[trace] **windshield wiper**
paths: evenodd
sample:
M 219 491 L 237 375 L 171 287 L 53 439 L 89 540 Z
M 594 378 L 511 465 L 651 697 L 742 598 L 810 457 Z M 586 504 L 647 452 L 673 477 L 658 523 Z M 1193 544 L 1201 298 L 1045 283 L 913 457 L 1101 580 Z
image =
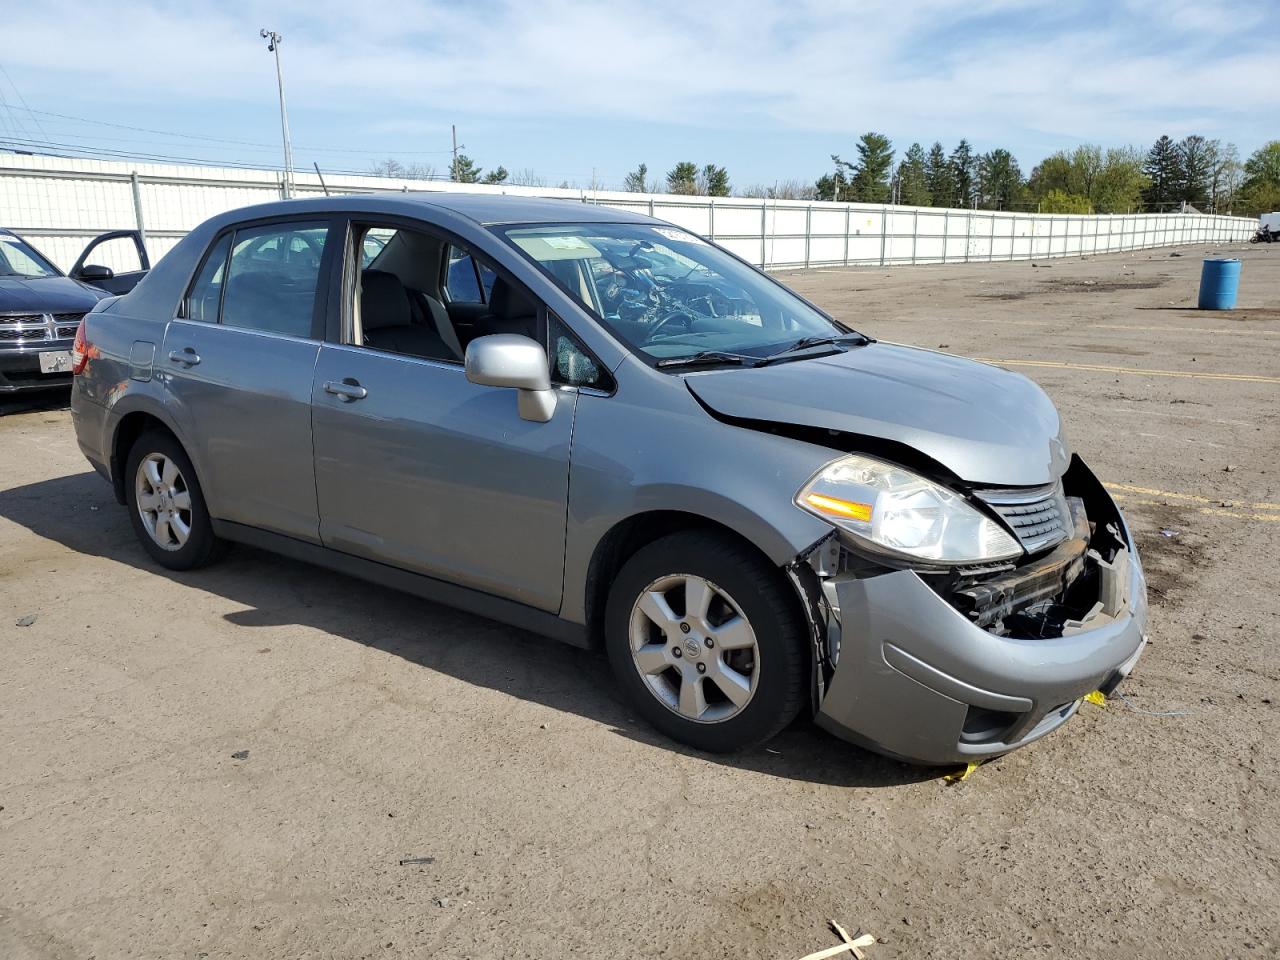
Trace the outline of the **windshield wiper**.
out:
M 854 346 L 863 346 L 875 342 L 873 338 L 854 332 L 842 334 L 811 336 L 800 339 L 783 350 L 763 358 L 759 363 L 766 364 L 779 360 L 784 360 L 809 355 L 805 352 L 815 347 L 831 345 L 846 344 Z
M 665 358 L 657 361 L 656 366 L 660 368 L 667 368 L 711 364 L 733 364 L 754 366 L 760 362 L 761 358 L 713 350 L 699 352 L 689 356 Z

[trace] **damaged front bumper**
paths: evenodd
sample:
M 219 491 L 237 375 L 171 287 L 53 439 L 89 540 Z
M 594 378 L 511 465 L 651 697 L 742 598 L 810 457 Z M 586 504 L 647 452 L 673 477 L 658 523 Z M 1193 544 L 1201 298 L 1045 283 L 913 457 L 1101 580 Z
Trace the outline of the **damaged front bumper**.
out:
M 1140 561 L 1115 504 L 1088 473 L 1095 517 L 1093 543 L 1107 543 L 1105 556 L 1085 543 L 1063 545 L 1058 559 L 1029 563 L 1021 576 L 993 576 L 990 591 L 976 590 L 984 602 L 980 612 L 972 610 L 974 588 L 943 591 L 911 568 L 867 574 L 817 576 L 807 595 L 822 592 L 814 623 L 817 630 L 815 684 L 816 722 L 832 733 L 885 754 L 926 765 L 963 763 L 1001 755 L 1046 735 L 1073 716 L 1083 696 L 1098 688 L 1109 694 L 1134 667 L 1146 643 L 1146 588 Z M 1044 617 L 1038 635 L 1031 635 L 1023 622 L 1010 629 L 991 621 L 1011 613 L 1010 624 L 1026 614 L 1012 613 L 1009 598 L 1022 594 L 1020 604 L 1048 603 L 1046 586 L 1061 576 L 1064 589 L 1089 590 L 1078 617 Z

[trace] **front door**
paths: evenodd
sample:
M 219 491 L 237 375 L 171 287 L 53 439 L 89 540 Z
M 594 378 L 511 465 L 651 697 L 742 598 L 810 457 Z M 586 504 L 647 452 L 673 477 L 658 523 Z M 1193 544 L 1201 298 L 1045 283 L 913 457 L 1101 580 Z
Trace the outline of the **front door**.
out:
M 282 222 L 245 227 L 223 234 L 210 248 L 178 318 L 169 323 L 157 365 L 167 386 L 167 400 L 181 432 L 188 441 L 212 516 L 317 543 L 319 539 L 311 429 L 312 377 L 320 347 L 324 310 L 321 279 L 326 271 L 327 222 Z
M 541 424 L 520 419 L 515 391 L 475 385 L 467 380 L 461 363 L 439 348 L 430 323 L 434 311 L 412 312 L 403 303 L 438 299 L 447 246 L 424 234 L 387 242 L 386 252 L 370 261 L 351 263 L 342 342 L 321 346 L 313 387 L 313 420 L 317 490 L 322 542 L 328 547 L 391 564 L 553 612 L 558 611 L 561 597 L 568 487 L 569 450 L 577 390 L 560 389 L 552 420 Z M 367 315 L 353 324 L 351 314 L 361 302 Z M 353 249 L 360 249 L 359 228 L 353 231 Z

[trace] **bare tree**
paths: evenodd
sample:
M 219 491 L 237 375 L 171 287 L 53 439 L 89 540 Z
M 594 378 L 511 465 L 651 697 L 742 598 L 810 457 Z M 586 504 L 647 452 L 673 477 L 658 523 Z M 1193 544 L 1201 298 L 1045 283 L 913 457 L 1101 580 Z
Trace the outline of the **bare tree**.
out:
M 759 184 L 754 184 L 742 189 L 738 193 L 740 197 L 787 200 L 810 200 L 816 198 L 816 189 L 812 183 L 796 179 L 788 179 L 771 185 Z
M 546 179 L 542 176 L 538 174 L 531 168 L 527 167 L 519 171 L 509 177 L 508 182 L 514 185 L 518 185 L 536 187 L 544 187 L 548 185 Z

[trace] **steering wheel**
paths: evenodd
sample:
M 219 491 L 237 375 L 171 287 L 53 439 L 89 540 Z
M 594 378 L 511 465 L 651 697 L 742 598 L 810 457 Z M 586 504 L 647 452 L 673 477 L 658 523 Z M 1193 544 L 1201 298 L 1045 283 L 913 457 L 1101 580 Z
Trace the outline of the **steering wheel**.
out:
M 678 319 L 687 321 L 691 325 L 694 319 L 687 313 L 682 311 L 674 311 L 658 321 L 650 330 L 648 340 L 651 342 L 664 327 Z

